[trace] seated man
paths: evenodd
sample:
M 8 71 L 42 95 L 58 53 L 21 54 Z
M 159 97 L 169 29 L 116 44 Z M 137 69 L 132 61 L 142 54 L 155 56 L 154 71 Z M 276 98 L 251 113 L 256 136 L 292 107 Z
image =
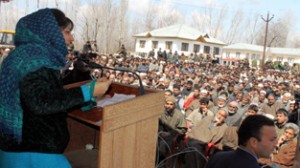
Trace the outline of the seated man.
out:
M 190 114 L 194 111 L 194 110 L 199 109 L 199 100 L 197 99 L 192 101 L 187 109 L 185 109 L 185 113 L 186 119 L 189 115 Z M 208 94 L 207 90 L 202 89 L 200 92 L 200 99 L 204 98 L 208 98 Z M 212 101 L 209 101 L 208 106 L 209 109 L 211 107 L 214 106 Z
M 225 123 L 229 126 L 231 126 L 235 124 L 242 116 L 241 114 L 237 113 L 238 107 L 238 103 L 235 101 L 233 101 L 229 103 L 227 107 L 228 114 L 229 114 L 225 121 Z
M 186 167 L 193 168 L 200 168 L 204 167 L 206 163 L 206 159 L 205 155 L 207 148 L 208 144 L 214 144 L 215 146 L 219 146 L 223 136 L 224 132 L 227 127 L 226 123 L 224 122 L 227 116 L 228 116 L 228 112 L 223 109 L 219 109 L 221 110 L 218 110 L 215 117 L 211 116 L 208 116 L 195 125 L 194 126 L 188 134 L 187 145 L 187 147 L 197 149 L 198 152 L 191 152 L 186 154 L 185 157 L 186 163 Z
M 293 163 L 295 158 L 296 150 L 297 145 L 296 138 L 297 137 L 299 132 L 299 128 L 296 124 L 292 123 L 286 123 L 284 127 L 284 131 L 283 135 L 280 136 L 274 151 L 269 159 L 259 159 L 259 162 L 264 165 L 274 166 L 286 168 L 284 167 L 293 167 Z
M 287 123 L 284 127 L 284 134 L 279 138 L 277 146 L 275 152 L 273 153 L 273 157 L 272 159 L 273 163 L 277 164 L 283 167 L 292 167 L 293 165 L 294 160 L 296 151 L 297 141 L 296 143 L 296 138 L 298 135 L 299 131 L 299 127 L 295 124 L 291 123 Z
M 158 142 L 160 158 L 162 158 L 166 157 L 169 153 L 173 144 L 178 137 L 182 137 L 183 138 L 185 134 L 187 129 L 186 124 L 184 117 L 184 116 L 176 107 L 176 100 L 174 96 L 170 96 L 166 98 L 165 105 L 165 109 L 159 119 Z
M 187 109 L 190 105 L 193 100 L 199 100 L 200 98 L 200 89 L 198 88 L 194 88 L 194 90 L 192 96 L 187 98 L 184 104 L 184 109 Z M 190 114 L 186 114 L 187 116 Z
M 213 112 L 215 115 L 216 113 L 219 109 L 226 109 L 227 107 L 227 100 L 225 96 L 219 96 L 217 99 L 216 105 L 210 108 L 209 110 Z
M 257 115 L 258 111 L 258 107 L 255 105 L 250 105 L 245 116 L 242 117 L 235 125 L 229 126 L 227 128 L 224 133 L 224 135 L 221 143 L 223 152 L 224 151 L 228 151 L 235 150 L 238 146 L 238 136 L 237 132 L 241 122 L 248 116 Z M 225 121 L 226 123 L 226 120 Z
M 279 137 L 282 135 L 283 135 L 284 131 L 284 127 L 288 121 L 288 111 L 286 109 L 282 108 L 280 110 L 279 108 L 276 112 L 276 117 L 275 126 L 278 138 Z
M 187 124 L 190 130 L 194 125 L 195 125 L 201 121 L 203 119 L 208 116 L 214 116 L 214 112 L 213 114 L 208 108 L 209 100 L 208 98 L 201 98 L 199 102 L 198 100 L 199 108 L 195 109 L 186 119 L 188 124 Z

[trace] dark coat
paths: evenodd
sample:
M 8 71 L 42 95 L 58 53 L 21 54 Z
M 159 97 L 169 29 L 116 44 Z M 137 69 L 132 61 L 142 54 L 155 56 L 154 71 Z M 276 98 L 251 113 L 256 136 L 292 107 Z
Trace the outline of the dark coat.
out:
M 260 168 L 260 167 L 256 158 L 249 153 L 239 148 L 237 150 L 233 151 L 226 152 L 222 152 L 216 153 L 208 163 L 205 168 Z

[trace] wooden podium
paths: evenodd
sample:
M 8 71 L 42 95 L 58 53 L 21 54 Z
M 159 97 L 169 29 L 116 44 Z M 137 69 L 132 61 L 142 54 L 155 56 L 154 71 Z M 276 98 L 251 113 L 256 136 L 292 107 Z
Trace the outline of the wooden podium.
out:
M 131 86 L 113 83 L 110 87 L 107 93 L 112 96 L 114 93 L 127 94 L 132 94 L 136 95 L 136 98 L 129 100 L 106 106 L 104 108 L 96 107 L 88 111 L 83 112 L 79 109 L 73 110 L 69 113 L 69 117 L 68 121 L 70 134 L 70 142 L 66 150 L 66 153 L 75 153 L 79 150 L 84 151 L 86 143 L 94 143 L 94 147 L 99 148 L 99 150 L 93 150 L 96 154 L 97 162 L 95 166 L 89 161 L 85 161 L 90 165 L 81 165 L 77 167 L 120 168 L 151 168 L 155 167 L 156 148 L 158 125 L 158 119 L 164 108 L 164 99 L 163 92 L 159 92 L 152 90 L 146 90 L 146 94 L 140 96 L 138 88 Z M 79 154 L 71 163 L 74 168 L 77 161 L 80 162 L 80 159 L 84 159 L 84 152 Z M 87 155 L 87 160 L 93 156 Z

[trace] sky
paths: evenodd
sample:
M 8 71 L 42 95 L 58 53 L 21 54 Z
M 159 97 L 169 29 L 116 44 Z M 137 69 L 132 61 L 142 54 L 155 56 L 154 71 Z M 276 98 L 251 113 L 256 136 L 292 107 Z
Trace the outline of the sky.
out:
M 146 10 L 148 5 L 150 1 L 156 4 L 165 3 L 172 8 L 179 10 L 182 13 L 188 17 L 192 12 L 197 11 L 204 11 L 208 7 L 213 6 L 214 9 L 219 10 L 226 6 L 230 13 L 234 13 L 238 10 L 242 10 L 245 15 L 251 15 L 258 14 L 267 19 L 267 14 L 269 11 L 270 17 L 274 15 L 274 20 L 282 18 L 280 17 L 289 13 L 293 14 L 294 24 L 292 31 L 300 35 L 300 16 L 298 13 L 300 10 L 300 0 L 129 0 L 129 8 L 131 12 L 136 13 L 140 13 Z
M 148 7 L 150 2 L 156 5 L 160 5 L 163 4 L 168 7 L 178 10 L 184 15 L 185 19 L 189 18 L 193 12 L 197 11 L 198 12 L 204 11 L 208 7 L 212 7 L 213 9 L 220 10 L 224 7 L 228 9 L 229 13 L 234 13 L 238 10 L 242 10 L 245 15 L 251 15 L 258 14 L 265 18 L 269 11 L 270 17 L 274 15 L 273 20 L 280 19 L 284 15 L 290 13 L 293 20 L 293 25 L 291 31 L 294 34 L 300 36 L 300 16 L 298 13 L 300 10 L 300 0 L 129 0 L 129 15 L 141 14 L 146 11 Z M 10 15 L 4 12 L 8 10 L 14 11 L 16 9 L 11 9 L 7 4 L 13 3 L 18 6 L 20 11 L 28 10 L 29 13 L 37 10 L 37 0 L 14 0 L 9 3 L 2 3 L 1 8 L 0 23 L 3 18 L 3 14 Z M 41 8 L 43 4 L 48 3 L 49 7 L 56 7 L 57 3 L 60 5 L 67 2 L 71 2 L 73 0 L 39 0 Z M 98 1 L 96 0 L 77 0 L 81 2 L 81 5 L 86 5 L 92 1 Z M 26 2 L 29 1 L 29 7 L 26 7 Z M 113 0 L 116 1 L 121 1 L 119 0 Z M 0 28 L 1 30 L 1 23 Z

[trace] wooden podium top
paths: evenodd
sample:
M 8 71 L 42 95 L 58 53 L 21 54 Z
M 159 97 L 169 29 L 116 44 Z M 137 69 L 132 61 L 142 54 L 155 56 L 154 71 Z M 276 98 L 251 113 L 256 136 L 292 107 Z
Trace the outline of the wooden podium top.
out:
M 69 112 L 69 116 L 71 117 L 99 127 L 103 125 L 103 120 L 108 120 L 114 118 L 123 117 L 120 115 L 130 115 L 130 114 L 134 108 L 134 111 L 139 110 L 145 111 L 146 106 L 161 106 L 162 111 L 151 112 L 152 114 L 148 113 L 148 116 L 153 114 L 157 115 L 163 111 L 163 104 L 164 100 L 163 97 L 163 93 L 155 90 L 149 89 L 145 89 L 146 92 L 145 95 L 140 95 L 138 87 L 134 86 L 127 85 L 115 83 L 112 83 L 110 87 L 107 92 L 108 95 L 112 96 L 116 93 L 125 94 L 132 94 L 136 95 L 136 98 L 129 100 L 106 106 L 104 108 L 100 107 L 95 107 L 90 110 L 86 111 L 81 111 L 81 109 L 76 109 Z M 87 81 L 73 84 L 64 87 L 67 88 L 77 87 L 88 82 Z M 144 113 L 144 116 L 147 117 L 147 113 Z M 150 105 L 149 102 L 153 102 Z M 141 117 L 138 118 L 141 119 Z

